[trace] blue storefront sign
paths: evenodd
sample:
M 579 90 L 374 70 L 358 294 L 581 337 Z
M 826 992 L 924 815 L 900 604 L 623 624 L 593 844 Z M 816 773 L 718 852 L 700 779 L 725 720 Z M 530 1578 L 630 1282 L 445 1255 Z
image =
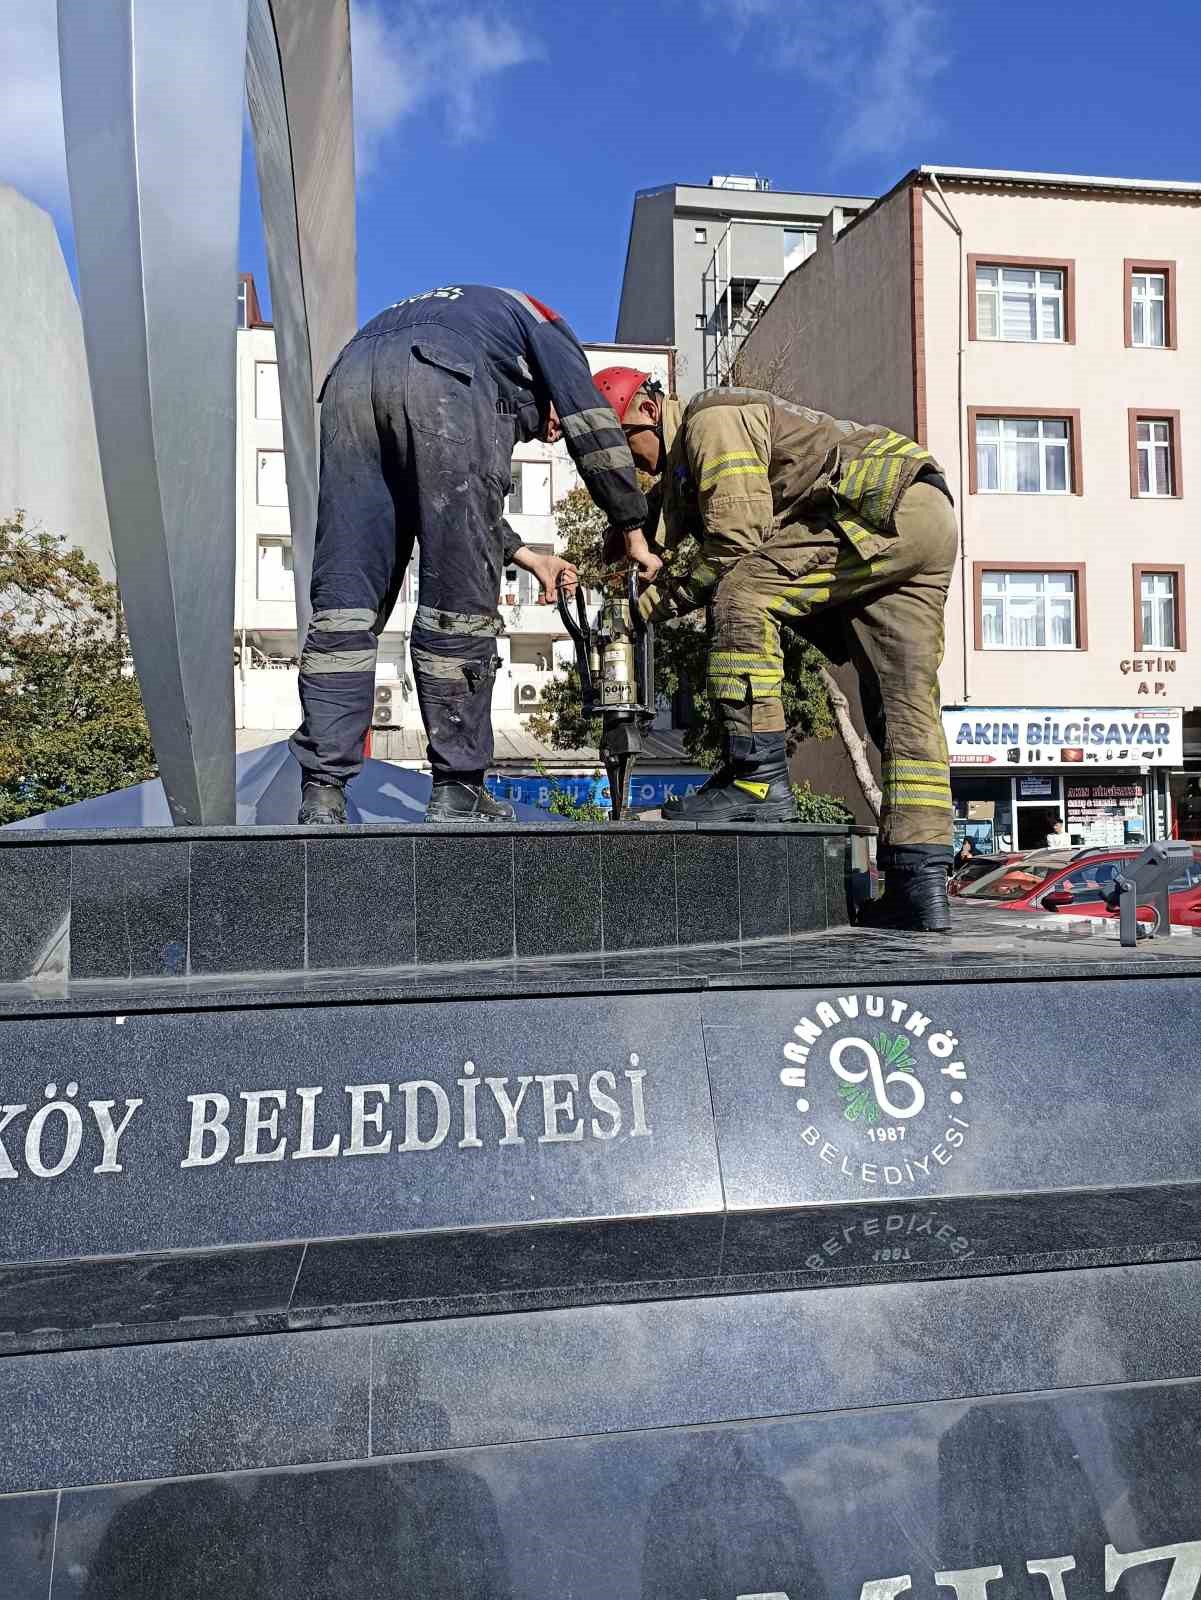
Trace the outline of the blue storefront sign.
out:
M 496 798 L 548 808 L 556 788 L 577 804 L 592 803 L 608 808 L 610 801 L 608 779 L 602 775 L 556 776 L 553 780 L 538 776 L 491 775 L 487 780 L 487 788 Z M 672 798 L 690 796 L 701 786 L 708 774 L 639 774 L 635 772 L 630 788 L 629 805 L 638 808 L 655 808 Z

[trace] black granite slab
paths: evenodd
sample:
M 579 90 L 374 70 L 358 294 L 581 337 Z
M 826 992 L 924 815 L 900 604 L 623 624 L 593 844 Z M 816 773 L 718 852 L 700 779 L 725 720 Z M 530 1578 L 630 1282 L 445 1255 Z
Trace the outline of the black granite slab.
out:
M 1201 1153 L 1196 1148 L 1191 1050 L 1201 1009 L 1201 985 L 1191 981 L 1170 992 L 1150 980 L 1087 985 L 1033 984 L 882 987 L 708 995 L 701 1004 L 729 1221 L 723 1265 L 726 1273 L 828 1264 L 839 1267 L 977 1256 L 1019 1259 L 1052 1251 L 1177 1242 L 1201 1245 Z M 1132 1041 L 1154 1042 L 1153 1056 L 1133 1057 Z
M 753 834 L 748 833 L 737 837 L 740 932 L 745 941 L 790 934 L 790 900 L 788 876 L 788 837 L 780 834 Z
M 306 965 L 313 970 L 399 967 L 416 961 L 415 927 L 416 907 L 412 841 L 368 836 L 336 840 L 310 839 L 305 842 L 306 894 Z
M 415 843 L 415 906 L 417 962 L 444 963 L 493 959 L 514 955 L 513 839 L 503 834 L 464 837 L 419 837 Z
M 677 896 L 673 837 L 656 830 L 615 830 L 600 839 L 606 953 L 674 946 L 678 943 Z
M 713 1424 L 1109 1384 L 1143 1384 L 1196 1377 L 1201 1329 L 1201 1262 L 598 1306 L 353 1329 L 284 1333 L 0 1359 L 0 1413 L 6 1418 L 6 1450 L 0 1458 L 0 1492 L 247 1468 Z
M 514 842 L 514 929 L 517 959 L 602 951 L 604 944 L 599 835 L 570 832 L 517 837 Z
M 284 971 L 304 967 L 305 927 L 305 845 L 303 841 L 245 839 L 238 841 L 198 841 L 191 845 L 189 969 L 194 973 Z
M 678 835 L 675 842 L 678 912 L 678 938 L 680 946 L 732 944 L 737 948 L 740 935 L 739 902 L 736 888 L 738 881 L 738 842 L 736 834 L 697 833 Z M 798 842 L 798 849 L 811 849 L 809 842 Z
M 60 1498 L 54 1493 L 0 1497 L 0 1582 L 6 1600 L 48 1600 L 51 1590 L 51 1576 Z
M 1196 1584 L 1201 1385 L 1191 1383 L 910 1406 L 856 1414 L 792 1417 L 773 1422 L 541 1442 L 500 1450 L 461 1451 L 328 1468 L 64 1493 L 55 1552 L 54 1600 L 158 1600 L 153 1575 L 170 1573 L 172 1600 L 290 1600 L 301 1594 L 387 1600 L 544 1600 L 551 1595 L 583 1600 L 828 1600 L 955 1597 L 959 1600 L 1066 1600 L 1112 1593 L 1120 1600 L 1191 1600 Z
M 369 1453 L 370 1332 L 343 1329 L 333 1333 L 280 1334 L 65 1352 L 53 1355 L 11 1355 L 0 1362 L 0 1393 L 4 1396 L 5 1448 L 0 1455 L 0 1494 L 72 1483 L 117 1481 L 357 1457 Z
M 29 852 L 0 850 L 0 959 L 0 981 L 24 978 L 43 969 L 52 949 L 66 932 L 70 909 L 70 856 L 68 850 Z
M 71 973 L 83 979 L 177 977 L 186 973 L 188 961 L 190 845 L 183 843 L 161 842 L 147 845 L 125 844 L 102 850 L 83 846 L 70 847 L 71 877 Z
M 175 1324 L 174 1337 L 192 1336 L 191 1322 L 203 1318 L 222 1324 L 243 1319 L 283 1318 L 288 1310 L 304 1252 L 302 1244 L 244 1249 L 201 1252 L 188 1251 L 0 1266 L 0 1353 L 46 1341 L 30 1337 L 59 1332 L 69 1344 L 72 1335 L 89 1332 L 111 1343 L 140 1328 L 156 1329 L 162 1338 L 164 1324 Z

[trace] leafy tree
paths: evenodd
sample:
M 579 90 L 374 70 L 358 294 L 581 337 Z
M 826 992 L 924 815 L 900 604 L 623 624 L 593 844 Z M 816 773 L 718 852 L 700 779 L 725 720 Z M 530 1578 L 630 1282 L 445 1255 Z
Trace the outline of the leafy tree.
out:
M 682 693 L 692 708 L 684 742 L 690 756 L 701 765 L 712 768 L 720 761 L 721 725 L 705 689 L 707 641 L 703 615 L 697 614 L 656 628 L 655 643 L 657 689 L 670 698 Z M 784 706 L 792 744 L 810 736 L 829 738 L 836 730 L 822 671 L 824 663 L 820 653 L 800 636 L 786 629 L 782 637 L 784 653 Z M 615 580 L 600 563 L 606 520 L 582 487 L 573 490 L 556 508 L 556 523 L 564 542 L 563 555 L 578 567 L 584 586 L 593 591 Z M 540 709 L 530 717 L 531 731 L 557 749 L 595 746 L 601 734 L 600 721 L 583 716 L 578 674 L 573 667 L 565 678 L 547 686 Z M 679 559 L 689 559 L 688 543 L 680 549 Z
M 0 823 L 10 822 L 142 781 L 156 774 L 149 734 L 127 641 L 118 591 L 81 550 L 54 535 L 28 527 L 20 510 L 0 524 Z

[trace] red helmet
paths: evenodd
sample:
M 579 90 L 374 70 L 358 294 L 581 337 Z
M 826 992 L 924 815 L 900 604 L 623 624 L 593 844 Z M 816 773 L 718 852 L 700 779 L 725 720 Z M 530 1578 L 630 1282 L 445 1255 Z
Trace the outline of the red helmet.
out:
M 612 407 L 620 421 L 624 419 L 625 413 L 634 395 L 651 380 L 651 374 L 631 367 L 611 366 L 594 375 L 594 383 L 603 397 Z

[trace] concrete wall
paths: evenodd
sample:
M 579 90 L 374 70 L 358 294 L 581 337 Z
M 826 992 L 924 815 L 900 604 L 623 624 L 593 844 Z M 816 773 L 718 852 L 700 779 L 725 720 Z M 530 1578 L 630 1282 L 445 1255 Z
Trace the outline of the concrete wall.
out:
M 22 506 L 31 522 L 82 547 L 110 579 L 114 574 L 108 518 L 103 490 L 79 309 L 51 217 L 10 187 L 0 184 L 0 518 Z
M 1080 411 L 1084 493 L 1060 496 L 985 494 L 958 493 L 960 465 L 957 356 L 961 273 L 959 240 L 941 213 L 937 194 L 925 191 L 923 207 L 925 346 L 930 448 L 946 463 L 962 509 L 967 565 L 956 577 L 948 618 L 948 653 L 943 675 L 943 699 L 987 705 L 1152 705 L 1156 696 L 1138 694 L 1146 676 L 1121 669 L 1134 658 L 1133 564 L 1184 566 L 1188 650 L 1173 652 L 1175 670 L 1150 675 L 1164 686 L 1160 703 L 1190 707 L 1201 701 L 1201 566 L 1196 557 L 1197 500 L 1201 492 L 1201 202 L 1135 195 L 959 188 L 943 185 L 963 233 L 964 349 L 962 406 Z M 974 563 L 1084 563 L 1089 648 L 1072 650 L 974 650 Z M 1031 344 L 967 339 L 967 256 L 992 254 L 1075 261 L 1075 343 Z M 1131 498 L 1127 411 L 1131 406 L 1180 411 L 1181 497 L 1159 500 Z M 1124 259 L 1176 262 L 1177 349 L 1128 349 L 1124 346 Z
M 741 363 L 747 384 L 768 388 L 841 417 L 888 424 L 910 435 L 914 430 L 909 194 L 900 190 L 834 239 L 831 218 L 819 230 L 817 251 L 789 275 L 743 346 Z

